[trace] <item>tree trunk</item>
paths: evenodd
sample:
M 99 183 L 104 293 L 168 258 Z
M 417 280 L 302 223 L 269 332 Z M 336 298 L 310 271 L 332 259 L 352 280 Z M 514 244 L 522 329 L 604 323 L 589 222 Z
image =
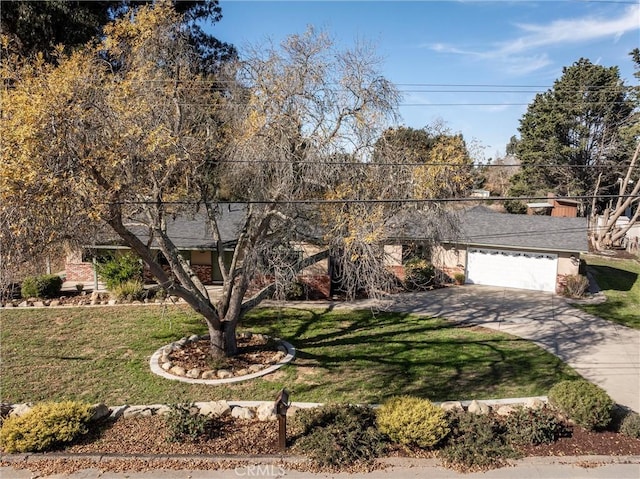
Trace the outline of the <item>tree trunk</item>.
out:
M 227 357 L 231 357 L 236 355 L 238 353 L 236 332 L 237 328 L 237 321 L 223 321 L 222 323 L 224 327 L 225 353 Z
M 210 339 L 210 354 L 213 359 L 219 359 L 225 357 L 225 348 L 224 333 L 221 329 L 217 329 L 213 327 L 211 323 L 207 321 L 207 323 Z
M 210 338 L 210 353 L 213 358 L 216 359 L 235 356 L 237 353 L 237 342 L 236 333 L 238 321 L 231 321 L 227 319 L 219 321 L 220 327 L 216 328 L 214 324 L 208 320 L 206 321 Z

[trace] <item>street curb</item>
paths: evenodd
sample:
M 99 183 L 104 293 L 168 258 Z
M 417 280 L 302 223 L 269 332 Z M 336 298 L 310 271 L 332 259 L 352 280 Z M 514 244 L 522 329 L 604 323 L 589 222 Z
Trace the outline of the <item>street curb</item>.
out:
M 195 461 L 214 462 L 265 463 L 303 463 L 308 461 L 307 457 L 292 454 L 270 455 L 238 455 L 178 454 L 156 455 L 134 454 L 105 454 L 83 453 L 73 454 L 55 453 L 11 454 L 0 453 L 0 463 L 12 464 L 23 463 L 30 464 L 45 461 L 61 461 L 89 460 L 98 463 L 105 463 L 117 461 L 131 461 L 160 462 L 164 461 L 181 462 Z M 549 465 L 553 464 L 578 465 L 583 463 L 598 464 L 640 464 L 640 455 L 625 455 L 617 456 L 595 455 L 582 455 L 580 456 L 536 456 L 507 461 L 513 466 L 524 465 Z M 383 465 L 390 467 L 438 467 L 442 465 L 439 458 L 383 457 L 377 460 Z

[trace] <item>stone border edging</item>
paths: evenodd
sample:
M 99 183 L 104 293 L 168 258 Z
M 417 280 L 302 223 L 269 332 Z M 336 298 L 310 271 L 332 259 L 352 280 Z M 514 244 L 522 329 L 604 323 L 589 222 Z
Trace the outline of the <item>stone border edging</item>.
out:
M 161 376 L 167 379 L 179 381 L 194 384 L 198 384 L 217 385 L 235 383 L 260 377 L 271 373 L 292 361 L 295 357 L 296 351 L 293 345 L 279 338 L 274 338 L 286 351 L 286 356 L 277 363 L 267 367 L 257 372 L 241 376 L 237 376 L 229 378 L 219 379 L 197 379 L 174 375 L 164 370 L 160 366 L 160 359 L 167 345 L 160 348 L 152 355 L 149 361 L 151 370 L 155 374 Z

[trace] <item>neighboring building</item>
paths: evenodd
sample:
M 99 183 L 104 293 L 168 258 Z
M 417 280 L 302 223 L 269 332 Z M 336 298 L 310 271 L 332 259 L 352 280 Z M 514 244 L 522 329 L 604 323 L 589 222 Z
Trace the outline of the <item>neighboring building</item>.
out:
M 577 217 L 579 202 L 575 200 L 560 197 L 556 197 L 553 193 L 549 193 L 547 201 L 543 202 L 529 203 L 527 205 L 527 215 L 543 215 L 557 217 L 565 217 L 572 218 Z

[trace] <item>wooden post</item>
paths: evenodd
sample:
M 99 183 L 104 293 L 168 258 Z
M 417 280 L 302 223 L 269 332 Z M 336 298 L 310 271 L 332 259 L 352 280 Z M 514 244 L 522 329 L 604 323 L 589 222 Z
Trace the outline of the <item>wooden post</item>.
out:
M 278 446 L 279 450 L 284 451 L 286 448 L 286 415 L 290 404 L 289 401 L 289 393 L 284 387 L 278 394 L 276 398 L 274 408 L 275 406 L 276 413 L 278 420 L 279 433 L 278 434 Z

